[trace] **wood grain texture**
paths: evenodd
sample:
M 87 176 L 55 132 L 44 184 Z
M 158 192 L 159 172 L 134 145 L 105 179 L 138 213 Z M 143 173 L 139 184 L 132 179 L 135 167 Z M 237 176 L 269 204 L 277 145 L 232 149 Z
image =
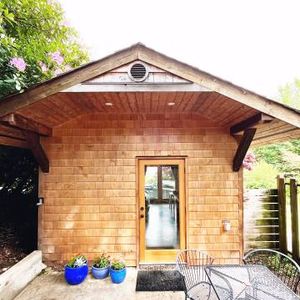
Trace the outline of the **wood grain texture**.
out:
M 42 143 L 49 157 L 51 164 L 49 174 L 43 174 L 41 181 L 41 190 L 45 200 L 43 210 L 40 234 L 40 244 L 46 261 L 65 261 L 72 255 L 80 252 L 86 254 L 91 259 L 102 250 L 108 251 L 111 255 L 124 257 L 129 265 L 136 265 L 138 249 L 137 221 L 137 196 L 136 187 L 137 175 L 136 157 L 161 156 L 186 157 L 187 223 L 187 247 L 200 249 L 215 257 L 217 263 L 239 263 L 242 251 L 242 225 L 238 173 L 232 172 L 231 165 L 234 153 L 237 147 L 236 141 L 231 137 L 228 131 L 221 128 L 211 121 L 192 114 L 118 114 L 96 113 L 79 117 L 53 129 L 53 137 L 42 139 Z M 222 232 L 222 219 L 231 219 L 232 231 L 227 233 Z
M 27 107 L 18 110 L 19 115 L 45 126 L 52 127 L 58 126 L 75 118 L 85 114 L 98 112 L 103 113 L 137 113 L 141 114 L 174 113 L 192 113 L 200 118 L 204 117 L 216 122 L 219 126 L 228 129 L 237 124 L 244 124 L 263 114 L 254 109 L 215 92 L 183 92 L 177 91 L 175 92 L 112 92 L 58 93 L 37 102 Z M 266 123 L 264 117 L 260 120 L 265 123 L 255 125 L 257 132 L 253 142 L 254 145 L 262 145 L 267 143 L 278 142 L 300 137 L 300 129 L 285 122 L 275 119 Z M 109 107 L 105 103 L 112 103 Z M 170 106 L 173 101 L 174 105 Z
M 279 233 L 280 231 L 279 238 L 279 246 L 280 250 L 284 253 L 287 253 L 287 229 L 286 231 L 287 226 L 286 217 L 287 213 L 286 192 L 285 181 L 283 176 L 278 176 L 277 179 L 278 198 L 279 206 Z
M 1 118 L 1 122 L 2 122 L 6 125 L 11 126 L 11 127 L 23 130 L 28 130 L 40 134 L 38 135 L 47 136 L 51 136 L 52 132 L 51 128 L 48 127 L 44 125 L 38 123 L 34 121 L 17 114 L 10 114 Z

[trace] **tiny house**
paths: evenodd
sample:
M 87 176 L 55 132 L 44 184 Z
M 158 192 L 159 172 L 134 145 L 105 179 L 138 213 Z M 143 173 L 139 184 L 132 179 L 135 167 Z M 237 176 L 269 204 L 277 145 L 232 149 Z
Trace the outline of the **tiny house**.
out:
M 239 263 L 243 255 L 243 176 L 242 163 L 250 144 L 261 145 L 300 137 L 300 113 L 296 110 L 266 98 L 159 53 L 139 43 L 102 59 L 88 64 L 33 87 L 20 94 L 8 97 L 0 102 L 0 144 L 31 149 L 40 167 L 39 180 L 39 196 L 45 200 L 39 208 L 38 227 L 38 243 L 46 262 L 62 263 L 77 253 L 83 253 L 91 259 L 103 250 L 114 256 L 122 256 L 131 267 L 144 263 L 173 263 L 179 249 L 196 248 L 204 251 L 215 258 L 215 263 Z

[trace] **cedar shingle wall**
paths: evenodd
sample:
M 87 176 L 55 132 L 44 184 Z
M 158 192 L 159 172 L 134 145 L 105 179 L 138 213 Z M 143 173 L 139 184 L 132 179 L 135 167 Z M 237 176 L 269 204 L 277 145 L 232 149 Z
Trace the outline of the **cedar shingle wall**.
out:
M 54 129 L 53 137 L 43 139 L 43 145 L 50 160 L 50 174 L 41 174 L 40 183 L 40 194 L 45 197 L 45 203 L 40 209 L 40 223 L 39 242 L 46 261 L 55 261 L 59 262 L 67 260 L 76 253 L 87 254 L 90 260 L 102 249 L 114 255 L 124 257 L 129 265 L 136 265 L 137 249 L 136 181 L 138 177 L 136 173 L 136 156 L 186 156 L 187 206 L 187 247 L 203 249 L 216 258 L 216 263 L 239 263 L 242 244 L 242 228 L 241 173 L 233 173 L 231 168 L 232 160 L 236 147 L 236 142 L 230 135 L 207 120 L 196 118 L 191 115 L 154 115 L 148 116 L 120 115 L 115 118 L 109 115 L 94 114 L 80 117 Z M 232 230 L 229 234 L 222 231 L 222 219 L 231 219 Z

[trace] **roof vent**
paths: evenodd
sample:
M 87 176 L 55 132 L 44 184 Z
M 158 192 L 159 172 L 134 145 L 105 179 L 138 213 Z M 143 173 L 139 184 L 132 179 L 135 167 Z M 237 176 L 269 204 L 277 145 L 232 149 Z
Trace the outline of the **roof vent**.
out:
M 145 65 L 141 63 L 134 63 L 131 67 L 128 73 L 131 79 L 134 81 L 140 82 L 145 80 L 147 78 L 148 74 L 148 73 L 147 69 Z

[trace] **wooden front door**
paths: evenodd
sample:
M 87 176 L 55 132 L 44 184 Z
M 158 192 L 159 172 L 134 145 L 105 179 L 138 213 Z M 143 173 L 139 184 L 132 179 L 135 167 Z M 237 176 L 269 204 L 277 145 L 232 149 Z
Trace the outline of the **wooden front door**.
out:
M 140 262 L 144 263 L 158 262 L 162 263 L 169 262 L 175 262 L 178 250 L 185 249 L 186 236 L 185 227 L 185 184 L 184 163 L 184 159 L 144 159 L 139 161 L 139 214 L 138 214 L 140 229 Z

